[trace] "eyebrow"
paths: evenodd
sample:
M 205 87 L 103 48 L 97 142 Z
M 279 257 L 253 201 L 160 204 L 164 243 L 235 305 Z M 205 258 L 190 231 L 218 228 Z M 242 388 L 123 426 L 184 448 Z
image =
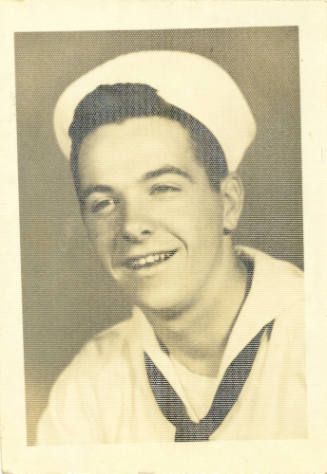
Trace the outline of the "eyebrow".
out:
M 79 196 L 82 203 L 85 203 L 85 201 L 89 195 L 96 192 L 103 193 L 109 193 L 113 192 L 113 188 L 109 186 L 105 185 L 94 185 L 87 187 Z
M 184 177 L 190 181 L 192 184 L 194 181 L 190 174 L 183 170 L 177 167 L 171 166 L 165 166 L 149 172 L 148 172 L 143 176 L 142 181 L 144 181 L 166 174 L 176 174 Z
M 177 167 L 171 166 L 165 166 L 148 172 L 142 177 L 141 181 L 145 181 L 165 174 L 176 174 L 184 177 L 193 183 L 194 181 L 190 174 L 183 170 Z M 91 185 L 84 190 L 80 195 L 80 201 L 84 204 L 88 196 L 95 192 L 104 193 L 111 193 L 115 191 L 111 186 L 103 185 Z

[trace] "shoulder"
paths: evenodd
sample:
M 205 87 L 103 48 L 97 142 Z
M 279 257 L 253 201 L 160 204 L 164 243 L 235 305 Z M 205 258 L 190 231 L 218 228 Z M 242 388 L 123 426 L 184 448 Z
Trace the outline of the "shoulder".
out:
M 104 357 L 109 354 L 114 354 L 118 351 L 122 350 L 124 347 L 132 342 L 130 339 L 132 335 L 133 319 L 129 318 L 105 330 L 98 333 L 86 344 L 82 350 L 91 350 L 97 353 L 100 357 Z
M 280 341 L 285 338 L 285 344 L 291 347 L 295 341 L 303 341 L 305 333 L 305 302 L 304 281 L 303 272 L 292 263 L 278 259 L 260 251 L 249 247 L 237 247 L 236 249 L 241 257 L 249 259 L 254 263 L 254 269 L 251 289 L 247 301 L 247 317 L 256 322 L 255 327 L 259 321 L 261 325 L 273 321 L 273 334 L 278 335 L 278 340 Z
M 236 249 L 238 253 L 246 258 L 250 258 L 254 264 L 254 285 L 268 300 L 273 302 L 279 307 L 285 307 L 300 304 L 304 299 L 304 276 L 303 271 L 293 264 L 287 261 L 276 258 L 268 254 L 253 248 L 238 246 Z
M 84 345 L 64 371 L 61 376 L 62 379 L 73 378 L 77 380 L 81 377 L 83 378 L 89 374 L 92 377 L 96 376 L 97 372 L 101 371 L 116 361 L 127 359 L 133 345 L 132 330 L 132 320 L 128 319 L 116 325 L 97 334 Z
M 120 385 L 116 383 L 122 376 L 128 378 L 128 373 L 133 362 L 133 345 L 130 337 L 132 322 L 131 320 L 127 320 L 95 335 L 90 341 L 86 343 L 69 364 L 61 373 L 52 388 L 50 396 L 50 401 L 57 403 L 62 404 L 69 399 L 87 400 L 102 393 L 104 384 L 111 384 L 111 396 Z
M 304 274 L 298 267 L 289 262 L 278 259 L 260 251 L 245 247 L 243 253 L 254 261 L 254 276 L 253 285 L 254 291 L 253 308 L 260 308 L 261 316 L 268 315 L 265 319 L 273 321 L 270 343 L 274 357 L 274 365 L 278 366 L 277 360 L 283 361 L 281 367 L 295 378 L 304 386 L 305 382 L 305 307 Z
M 257 282 L 257 287 L 264 297 L 271 310 L 274 314 L 274 329 L 273 333 L 277 336 L 280 344 L 281 339 L 285 339 L 285 348 L 297 348 L 303 351 L 305 335 L 305 305 L 304 276 L 303 271 L 293 264 L 287 261 L 278 259 L 260 251 L 251 249 L 258 272 L 256 277 L 261 281 Z
M 109 405 L 115 407 L 115 417 L 112 413 L 110 426 L 114 429 L 121 403 L 123 387 L 120 380 L 129 381 L 130 368 L 133 358 L 130 335 L 132 331 L 132 320 L 127 320 L 112 327 L 94 336 L 80 351 L 62 372 L 52 387 L 47 407 L 43 413 L 38 429 L 38 444 L 48 443 L 50 442 L 55 444 L 73 440 L 83 442 L 91 442 L 95 439 L 101 440 L 102 414 L 101 407 Z

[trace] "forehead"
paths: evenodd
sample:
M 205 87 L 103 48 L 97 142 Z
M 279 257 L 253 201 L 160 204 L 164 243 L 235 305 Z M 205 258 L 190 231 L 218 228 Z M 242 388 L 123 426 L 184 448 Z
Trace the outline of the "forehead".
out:
M 178 122 L 162 117 L 144 117 L 130 119 L 118 124 L 107 124 L 98 128 L 84 139 L 79 153 L 79 169 L 81 181 L 99 180 L 102 174 L 107 173 L 111 180 L 126 182 L 127 180 L 136 179 L 148 171 L 168 165 L 177 166 L 187 171 L 195 173 L 204 171 L 196 161 L 191 138 L 187 130 Z

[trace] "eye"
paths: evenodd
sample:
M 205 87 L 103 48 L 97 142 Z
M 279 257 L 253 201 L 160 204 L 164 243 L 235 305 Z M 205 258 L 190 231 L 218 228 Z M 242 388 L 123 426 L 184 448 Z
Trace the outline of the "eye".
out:
M 91 204 L 90 209 L 92 213 L 98 213 L 102 211 L 106 213 L 111 213 L 114 209 L 116 206 L 116 202 L 114 199 L 110 198 L 104 198 L 106 199 L 98 200 L 96 201 Z
M 151 188 L 150 193 L 151 195 L 163 193 L 175 192 L 179 192 L 182 190 L 178 187 L 173 185 L 169 185 L 160 184 L 156 185 L 153 185 Z

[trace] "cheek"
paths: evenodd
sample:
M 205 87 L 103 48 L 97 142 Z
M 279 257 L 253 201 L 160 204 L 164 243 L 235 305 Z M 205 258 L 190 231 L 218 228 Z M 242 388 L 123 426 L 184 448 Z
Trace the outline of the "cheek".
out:
M 188 202 L 183 211 L 183 215 L 197 228 L 201 231 L 204 231 L 209 228 L 218 230 L 220 226 L 221 227 L 223 219 L 223 210 L 220 202 L 217 198 L 217 194 L 211 195 L 212 194 L 203 193 L 194 198 Z
M 215 201 L 208 202 L 207 200 L 203 199 L 200 203 L 193 215 L 190 212 L 192 230 L 190 231 L 193 236 L 193 242 L 200 254 L 213 254 L 217 249 L 222 241 L 223 233 L 223 218 L 222 211 Z
M 89 240 L 96 251 L 100 255 L 107 252 L 111 250 L 113 244 L 114 238 L 114 225 L 109 223 L 106 219 L 100 219 L 84 218 L 84 223 L 87 230 Z

